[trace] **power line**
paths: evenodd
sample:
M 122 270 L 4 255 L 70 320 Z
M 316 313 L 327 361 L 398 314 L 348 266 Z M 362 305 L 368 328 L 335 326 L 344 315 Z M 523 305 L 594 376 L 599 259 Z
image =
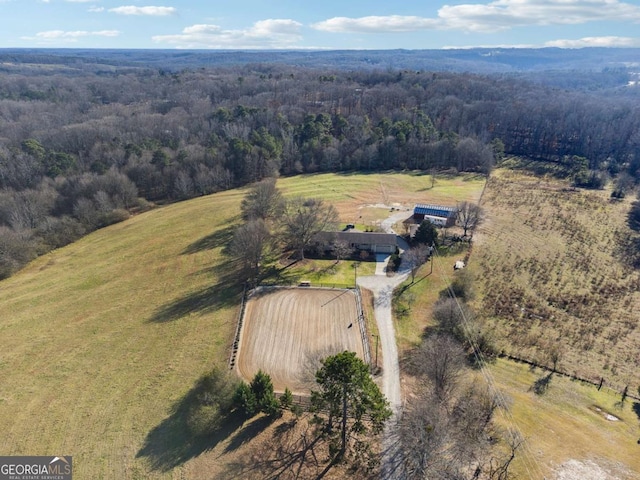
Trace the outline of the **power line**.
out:
M 510 411 L 506 408 L 507 404 L 503 394 L 496 386 L 493 376 L 487 367 L 484 355 L 479 349 L 471 334 L 471 328 L 464 310 L 462 307 L 460 300 L 451 286 L 450 277 L 447 275 L 442 267 L 438 264 L 437 269 L 447 283 L 447 290 L 450 297 L 454 300 L 462 318 L 462 325 L 464 333 L 473 351 L 473 354 L 490 391 L 501 404 L 499 411 L 503 419 L 512 429 L 508 431 L 514 444 L 518 441 L 516 434 L 517 433 L 522 441 L 521 445 L 523 454 L 522 459 L 522 463 L 531 479 L 545 478 L 538 461 L 530 450 L 526 439 L 517 425 L 513 416 Z M 438 249 L 434 249 L 434 255 L 431 261 L 434 263 L 435 257 L 441 258 L 437 250 Z M 533 475 L 532 471 L 536 471 L 538 475 Z

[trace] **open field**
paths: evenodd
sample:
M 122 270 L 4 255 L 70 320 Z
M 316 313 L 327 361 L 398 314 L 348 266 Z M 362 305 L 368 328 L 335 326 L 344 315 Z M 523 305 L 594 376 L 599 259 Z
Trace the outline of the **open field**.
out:
M 568 373 L 597 381 L 602 377 L 619 388 L 629 385 L 633 391 L 640 383 L 640 280 L 638 234 L 628 227 L 627 218 L 631 200 L 611 202 L 608 191 L 577 190 L 558 180 L 536 177 L 521 171 L 498 169 L 489 181 L 483 199 L 483 205 L 488 214 L 487 221 L 478 229 L 470 266 L 478 279 L 479 295 L 477 309 L 495 328 L 500 347 L 509 353 L 550 365 L 550 356 L 554 349 L 560 354 L 559 368 Z
M 62 452 L 73 456 L 77 478 L 200 478 L 211 475 L 211 464 L 222 464 L 244 454 L 242 448 L 226 449 L 234 436 L 194 443 L 185 430 L 183 411 L 185 402 L 200 376 L 216 365 L 228 364 L 242 290 L 232 281 L 233 271 L 222 251 L 239 221 L 239 206 L 245 190 L 235 190 L 162 207 L 101 230 L 69 246 L 37 259 L 15 276 L 0 283 L 0 331 L 4 340 L 0 356 L 0 451 L 6 455 L 51 454 Z M 278 184 L 286 193 L 323 197 L 345 210 L 345 220 L 364 203 L 428 202 L 451 195 L 457 183 L 470 188 L 470 197 L 482 191 L 482 179 L 442 179 L 430 190 L 429 175 L 395 174 L 318 175 L 280 179 Z M 354 272 L 350 264 L 342 261 L 333 273 L 330 263 L 308 262 L 300 266 L 300 278 L 316 274 L 318 279 L 330 278 L 335 273 L 350 280 Z M 370 266 L 363 263 L 357 274 Z
M 73 244 L 40 258 L 13 277 L 0 283 L 0 330 L 4 339 L 0 357 L 0 450 L 3 454 L 42 455 L 63 451 L 74 456 L 74 472 L 78 478 L 146 478 L 173 475 L 150 469 L 149 457 L 138 454 L 147 441 L 159 452 L 170 447 L 171 440 L 147 436 L 170 415 L 174 404 L 178 404 L 203 372 L 226 360 L 235 326 L 235 314 L 242 290 L 224 282 L 222 247 L 242 195 L 236 191 L 173 205 L 144 214 L 97 232 Z M 175 441 L 184 441 L 178 430 Z
M 548 388 L 543 395 L 536 395 L 532 390 L 533 383 L 548 375 L 547 371 L 532 369 L 527 365 L 505 360 L 499 360 L 488 368 L 496 386 L 510 402 L 509 414 L 497 413 L 498 423 L 504 428 L 512 428 L 516 425 L 526 442 L 515 459 L 513 471 L 515 478 L 590 478 L 640 480 L 640 403 L 629 399 L 621 406 L 619 396 L 567 378 L 554 375 L 550 380 Z M 576 464 L 586 467 L 593 476 L 557 477 L 560 471 L 569 471 L 572 463 L 576 472 Z
M 485 177 L 477 174 L 468 174 L 457 176 L 437 174 L 434 186 L 431 186 L 431 175 L 418 172 L 400 173 L 394 172 L 379 174 L 343 173 L 316 175 L 304 175 L 295 177 L 295 181 L 285 179 L 277 184 L 287 196 L 323 197 L 336 206 L 342 222 L 374 227 L 382 220 L 388 217 L 390 208 L 412 208 L 417 203 L 433 203 L 447 205 L 454 205 L 459 202 L 466 201 L 478 202 L 485 183 Z M 408 211 L 407 217 L 412 214 Z
M 249 298 L 246 306 L 237 363 L 238 375 L 249 382 L 260 369 L 270 374 L 276 391 L 282 392 L 287 386 L 294 394 L 307 394 L 315 385 L 315 373 L 321 366 L 320 359 L 346 350 L 355 352 L 360 358 L 364 358 L 363 342 L 358 317 L 358 312 L 355 290 L 312 288 L 291 288 L 277 289 L 265 288 L 258 291 Z

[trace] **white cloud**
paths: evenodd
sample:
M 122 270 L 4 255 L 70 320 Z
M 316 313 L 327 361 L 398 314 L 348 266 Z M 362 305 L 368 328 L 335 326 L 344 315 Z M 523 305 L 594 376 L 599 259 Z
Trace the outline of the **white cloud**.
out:
M 545 46 L 549 47 L 572 48 L 595 47 L 640 47 L 640 38 L 609 36 L 604 36 L 600 37 L 586 37 L 579 39 L 562 39 L 546 42 Z
M 609 20 L 640 23 L 640 6 L 618 0 L 495 0 L 484 4 L 474 4 L 446 5 L 439 9 L 436 18 L 391 15 L 387 16 L 372 16 L 356 18 L 335 17 L 313 24 L 312 28 L 329 32 L 362 33 L 402 32 L 435 29 L 449 29 L 489 33 L 519 26 L 532 26 L 572 24 L 579 24 L 595 21 Z
M 370 16 L 358 18 L 336 17 L 320 22 L 313 24 L 312 27 L 318 30 L 332 32 L 354 32 L 365 33 L 388 32 L 404 32 L 436 28 L 440 25 L 440 20 L 425 18 L 414 16 L 406 16 L 392 15 L 390 16 Z
M 484 32 L 509 29 L 517 26 L 579 24 L 595 21 L 609 20 L 628 21 L 640 21 L 640 7 L 617 0 L 496 0 L 487 4 L 465 4 L 453 6 L 443 6 L 438 12 L 438 17 L 443 21 L 447 28 Z
M 92 6 L 87 10 L 90 12 L 95 13 L 99 13 L 105 11 L 105 9 L 104 7 Z
M 157 43 L 167 43 L 172 44 L 179 48 L 193 48 L 254 49 L 267 49 L 290 48 L 301 40 L 300 29 L 302 25 L 296 21 L 288 19 L 268 19 L 256 22 L 252 27 L 246 29 L 228 30 L 212 24 L 198 24 L 187 27 L 180 34 L 170 35 L 161 35 L 153 36 L 152 40 Z
M 81 38 L 94 36 L 105 37 L 114 37 L 119 36 L 121 32 L 114 30 L 88 31 L 81 30 L 77 31 L 51 30 L 37 33 L 34 37 L 21 37 L 25 40 L 36 40 L 44 42 L 62 41 L 65 42 L 74 42 Z
M 97 0 L 64 0 L 70 3 L 90 3 L 95 1 Z
M 121 6 L 119 7 L 111 8 L 107 11 L 114 13 L 123 15 L 154 16 L 167 16 L 176 14 L 177 12 L 176 8 L 172 7 L 158 6 L 144 6 L 140 7 L 136 6 Z

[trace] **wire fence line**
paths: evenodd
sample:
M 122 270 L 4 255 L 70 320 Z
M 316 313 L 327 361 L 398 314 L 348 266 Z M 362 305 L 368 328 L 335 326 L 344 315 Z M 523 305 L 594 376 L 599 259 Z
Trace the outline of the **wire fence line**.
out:
M 611 394 L 624 395 L 629 399 L 640 400 L 640 395 L 630 392 L 629 384 L 623 388 L 608 382 L 608 380 L 603 377 L 597 381 L 580 377 L 576 374 L 571 374 L 556 368 L 555 370 L 547 366 L 531 360 L 505 353 L 501 353 L 497 356 L 501 358 L 505 358 L 519 363 L 523 363 L 557 375 L 569 378 L 572 380 L 595 386 L 600 390 L 605 390 L 611 393 Z M 627 393 L 623 393 L 626 387 Z
M 363 352 L 364 362 L 370 366 L 370 369 L 372 366 L 371 361 L 371 354 L 370 349 L 369 338 L 366 325 L 360 289 L 356 287 L 355 292 L 358 316 L 358 320 L 363 347 Z
M 353 290 L 355 294 L 357 314 L 357 318 L 363 349 L 363 361 L 372 368 L 371 350 L 365 318 L 360 289 L 356 286 L 350 284 L 334 283 L 306 283 L 302 286 L 298 284 L 298 288 L 325 288 L 347 290 Z M 240 308 L 238 314 L 236 324 L 236 330 L 229 360 L 229 370 L 233 369 L 236 363 L 238 354 L 247 300 L 255 293 L 265 289 L 273 289 L 282 288 L 284 285 L 262 285 L 248 291 L 245 283 L 242 295 Z

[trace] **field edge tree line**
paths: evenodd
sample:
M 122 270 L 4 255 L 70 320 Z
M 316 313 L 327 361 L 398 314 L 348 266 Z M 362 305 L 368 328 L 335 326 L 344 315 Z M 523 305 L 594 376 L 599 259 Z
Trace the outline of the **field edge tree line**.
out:
M 282 66 L 256 65 L 162 74 L 154 70 L 123 70 L 108 76 L 89 72 L 44 76 L 26 66 L 0 77 L 0 277 L 7 277 L 37 255 L 71 242 L 92 230 L 125 219 L 129 214 L 159 203 L 181 200 L 249 184 L 271 176 L 319 172 L 401 170 L 444 170 L 488 172 L 505 154 L 527 156 L 565 167 L 577 185 L 599 187 L 610 176 L 616 177 L 616 195 L 623 195 L 635 186 L 640 176 L 639 138 L 640 113 L 624 92 L 611 95 L 557 90 L 512 78 L 466 74 L 416 72 L 332 71 Z

